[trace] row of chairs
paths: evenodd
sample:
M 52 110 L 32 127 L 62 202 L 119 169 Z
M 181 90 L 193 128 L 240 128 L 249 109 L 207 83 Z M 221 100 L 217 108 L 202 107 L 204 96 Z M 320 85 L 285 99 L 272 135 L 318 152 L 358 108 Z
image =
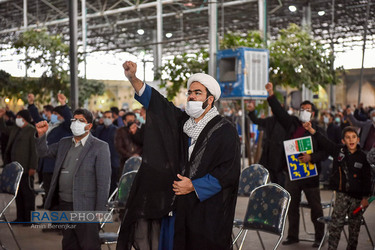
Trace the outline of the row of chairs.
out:
M 243 220 L 237 219 L 234 220 L 233 227 L 240 229 L 236 236 L 233 236 L 232 248 L 235 244 L 238 249 L 242 249 L 248 232 L 250 230 L 255 230 L 257 234 L 263 249 L 265 249 L 265 247 L 259 231 L 273 234 L 279 236 L 279 237 L 274 247 L 275 250 L 282 240 L 285 226 L 286 217 L 288 212 L 290 201 L 290 194 L 278 184 L 268 183 L 269 177 L 269 171 L 260 164 L 254 164 L 244 169 L 241 173 L 238 195 L 249 197 L 247 209 Z M 243 236 L 239 247 L 237 243 L 243 233 Z
M 18 191 L 20 182 L 23 172 L 23 167 L 17 162 L 12 162 L 6 165 L 5 165 L 0 175 L 0 222 L 5 222 L 7 225 L 16 244 L 19 250 L 21 248 L 10 223 L 6 216 L 7 211 L 16 198 Z M 117 210 L 124 208 L 130 189 L 132 183 L 139 167 L 140 167 L 142 161 L 142 157 L 131 157 L 126 162 L 123 169 L 123 174 L 119 182 L 119 186 L 111 195 L 108 201 L 109 210 L 112 215 L 115 210 Z M 109 244 L 116 243 L 118 233 L 106 233 L 103 229 L 105 222 L 101 223 L 102 232 L 100 233 L 100 237 L 103 244 Z M 5 245 L 2 242 L 0 237 L 0 248 L 6 249 Z

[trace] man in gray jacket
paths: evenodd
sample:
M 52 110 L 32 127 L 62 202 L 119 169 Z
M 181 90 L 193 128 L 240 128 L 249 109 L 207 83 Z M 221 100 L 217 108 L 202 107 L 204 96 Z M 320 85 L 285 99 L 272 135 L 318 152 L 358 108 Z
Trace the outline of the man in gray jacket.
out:
M 83 109 L 78 109 L 74 111 L 71 128 L 74 137 L 65 137 L 58 142 L 51 145 L 47 145 L 45 133 L 48 129 L 48 124 L 45 120 L 36 124 L 38 136 L 36 140 L 36 145 L 37 151 L 40 157 L 51 157 L 56 159 L 55 169 L 52 177 L 51 186 L 45 204 L 45 208 L 52 210 L 57 208 L 61 211 L 106 211 L 105 207 L 109 192 L 111 173 L 110 154 L 108 144 L 92 136 L 90 133 L 92 127 L 93 117 L 90 111 Z M 62 245 L 63 249 L 101 249 L 99 237 L 99 225 L 95 223 L 78 223 L 68 229 L 63 230 L 63 236 Z

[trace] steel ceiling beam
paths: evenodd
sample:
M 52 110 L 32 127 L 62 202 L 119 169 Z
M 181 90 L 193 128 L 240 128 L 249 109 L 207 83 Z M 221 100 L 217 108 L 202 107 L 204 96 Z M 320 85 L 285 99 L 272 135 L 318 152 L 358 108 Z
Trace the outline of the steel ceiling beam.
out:
M 136 6 L 127 7 L 121 8 L 114 10 L 110 10 L 102 12 L 98 12 L 86 15 L 86 19 L 98 17 L 102 17 L 106 15 L 110 15 L 122 13 L 136 10 L 145 8 L 156 7 L 156 2 L 150 2 L 152 3 L 147 3 Z M 28 28 L 36 28 L 66 23 L 69 22 L 69 18 L 62 18 L 64 19 L 50 21 L 43 23 L 39 25 L 29 25 Z M 224 7 L 233 6 L 251 2 L 255 2 L 258 0 L 238 0 L 236 1 L 224 3 Z M 26 30 L 22 27 L 18 27 L 16 28 L 5 29 L 1 31 L 0 30 L 0 34 L 2 34 Z M 199 10 L 208 10 L 208 7 L 202 7 L 183 11 L 184 14 L 195 12 Z M 161 4 L 166 4 L 175 3 L 175 0 L 164 0 Z M 176 12 L 163 14 L 163 17 L 172 16 L 177 15 L 177 11 Z M 156 15 L 151 17 L 147 17 L 147 19 L 156 19 Z M 141 18 L 137 19 L 132 19 L 140 22 Z M 121 23 L 121 21 L 117 21 L 114 25 Z M 78 20 L 81 20 L 82 16 L 78 16 Z M 122 23 L 130 23 L 126 21 Z M 86 3 L 90 8 L 90 6 Z

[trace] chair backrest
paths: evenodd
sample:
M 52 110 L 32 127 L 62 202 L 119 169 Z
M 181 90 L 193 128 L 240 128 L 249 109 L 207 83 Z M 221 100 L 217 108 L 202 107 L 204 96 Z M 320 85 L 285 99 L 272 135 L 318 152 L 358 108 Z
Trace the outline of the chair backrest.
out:
M 244 229 L 249 229 L 267 232 L 278 235 L 282 235 L 284 230 L 287 213 L 289 208 L 290 198 L 290 194 L 283 188 L 277 184 L 271 183 L 264 185 L 256 188 L 251 192 L 244 221 Z
M 136 170 L 138 170 L 141 165 L 142 161 L 142 158 L 138 156 L 131 156 L 124 164 L 124 165 L 123 169 L 122 174 L 124 174 L 131 171 Z
M 4 167 L 2 172 L 0 176 L 0 192 L 2 193 L 6 193 L 11 194 L 15 196 L 17 195 L 19 185 L 23 171 L 23 168 L 19 163 L 15 161 L 8 164 Z
M 259 164 L 252 164 L 252 165 L 242 170 L 240 177 L 238 195 L 243 196 L 249 196 L 252 190 L 256 189 L 255 188 L 260 186 L 266 184 L 268 180 L 269 174 L 268 170 L 266 168 Z
M 121 206 L 125 205 L 126 202 L 128 198 L 133 181 L 137 173 L 137 170 L 132 171 L 128 172 L 121 176 L 120 181 L 119 179 L 118 191 L 116 199 L 119 205 Z

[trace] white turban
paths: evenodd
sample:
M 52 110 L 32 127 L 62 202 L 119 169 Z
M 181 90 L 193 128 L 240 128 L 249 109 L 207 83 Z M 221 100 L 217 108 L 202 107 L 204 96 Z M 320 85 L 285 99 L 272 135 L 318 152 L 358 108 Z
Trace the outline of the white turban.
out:
M 207 74 L 201 73 L 195 73 L 197 74 L 193 74 L 188 80 L 187 84 L 187 88 L 188 90 L 192 82 L 198 82 L 205 86 L 209 91 L 215 98 L 215 102 L 216 101 L 220 98 L 221 92 L 221 90 L 218 82 L 211 76 Z

